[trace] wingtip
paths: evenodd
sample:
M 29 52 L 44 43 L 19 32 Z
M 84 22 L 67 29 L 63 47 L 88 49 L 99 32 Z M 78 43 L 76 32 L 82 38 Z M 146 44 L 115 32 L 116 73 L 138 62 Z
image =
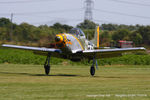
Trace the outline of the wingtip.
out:
M 146 50 L 146 48 L 142 47 L 139 48 L 142 50 Z
M 5 44 L 1 44 L 2 47 L 5 47 L 7 45 Z
M 0 45 L 3 47 L 7 47 L 12 46 L 14 45 L 5 44 Z

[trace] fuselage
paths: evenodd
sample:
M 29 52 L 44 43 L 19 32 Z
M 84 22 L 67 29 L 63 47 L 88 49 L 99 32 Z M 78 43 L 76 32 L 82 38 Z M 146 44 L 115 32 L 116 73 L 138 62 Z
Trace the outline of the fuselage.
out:
M 70 51 L 72 53 L 75 51 L 80 51 L 81 49 L 81 51 L 85 50 L 92 49 L 94 48 L 94 44 L 87 40 L 84 33 L 83 33 L 81 29 L 77 28 L 74 28 L 68 33 L 57 34 L 55 40 L 57 48 L 61 49 L 64 53 L 66 49 L 68 49 L 67 52 Z
M 80 61 L 83 57 L 82 58 L 82 53 L 79 52 L 82 51 L 87 50 L 91 49 L 90 50 L 94 48 L 94 44 L 93 44 L 89 41 L 86 39 L 85 35 L 81 29 L 77 28 L 74 28 L 68 33 L 57 34 L 55 38 L 56 46 L 57 48 L 62 49 L 60 50 L 64 53 L 61 53 L 65 55 L 62 55 L 68 59 L 75 61 L 79 61 L 78 60 Z M 78 52 L 78 53 L 75 52 L 79 51 Z

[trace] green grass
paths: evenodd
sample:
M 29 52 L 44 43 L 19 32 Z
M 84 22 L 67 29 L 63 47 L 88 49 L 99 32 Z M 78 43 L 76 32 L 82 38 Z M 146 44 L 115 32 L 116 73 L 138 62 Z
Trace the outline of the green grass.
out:
M 130 66 L 126 65 L 100 66 L 99 70 L 96 71 L 96 73 L 95 77 L 91 77 L 89 73 L 89 66 L 76 66 L 66 65 L 68 66 L 62 65 L 52 65 L 51 74 L 50 76 L 45 76 L 44 73 L 43 66 L 39 65 L 23 65 L 5 64 L 1 64 L 0 67 L 0 100 L 150 100 L 150 66 L 141 66 L 143 65 Z M 86 95 L 98 95 L 100 96 L 94 97 L 89 97 Z M 115 95 L 127 95 L 124 97 L 118 97 Z M 100 95 L 110 95 L 109 97 L 103 97 Z M 142 95 L 146 95 L 144 96 L 139 96 L 139 94 Z M 132 96 L 135 95 L 137 96 Z

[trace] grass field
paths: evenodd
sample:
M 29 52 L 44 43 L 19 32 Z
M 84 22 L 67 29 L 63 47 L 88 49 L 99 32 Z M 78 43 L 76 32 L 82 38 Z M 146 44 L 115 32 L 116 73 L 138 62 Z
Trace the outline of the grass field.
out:
M 52 65 L 51 74 L 50 76 L 45 76 L 44 73 L 43 66 L 39 65 L 25 65 L 1 64 L 0 67 L 0 100 L 150 100 L 150 66 L 145 66 L 139 65 L 135 66 L 129 65 L 104 66 L 100 66 L 99 70 L 96 71 L 96 73 L 95 77 L 91 77 L 89 73 L 89 66 L 76 66 L 66 65 L 68 66 L 62 65 Z

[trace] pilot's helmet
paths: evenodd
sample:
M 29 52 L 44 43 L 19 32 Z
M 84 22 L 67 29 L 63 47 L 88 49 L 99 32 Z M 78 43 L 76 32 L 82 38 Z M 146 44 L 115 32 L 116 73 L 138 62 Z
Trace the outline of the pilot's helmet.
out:
M 78 30 L 77 29 L 76 34 L 79 35 L 80 31 Z

